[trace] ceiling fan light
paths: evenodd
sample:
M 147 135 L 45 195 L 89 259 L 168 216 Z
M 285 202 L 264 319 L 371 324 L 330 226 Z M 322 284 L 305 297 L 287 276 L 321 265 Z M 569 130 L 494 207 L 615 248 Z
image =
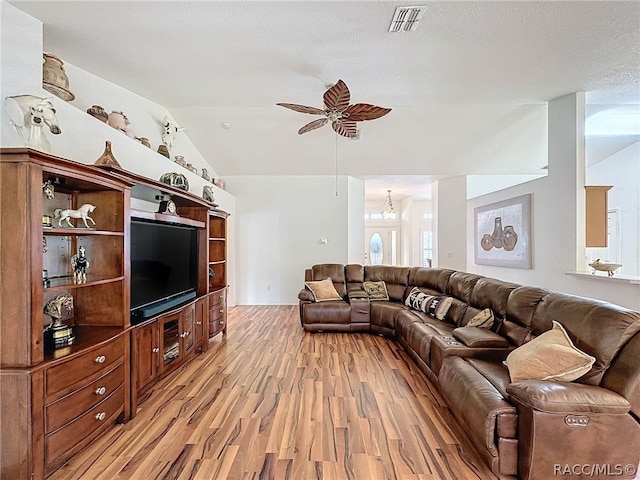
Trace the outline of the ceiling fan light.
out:
M 407 32 L 416 30 L 420 21 L 423 17 L 426 11 L 426 6 L 407 6 L 403 7 L 397 7 L 389 28 L 389 32 Z

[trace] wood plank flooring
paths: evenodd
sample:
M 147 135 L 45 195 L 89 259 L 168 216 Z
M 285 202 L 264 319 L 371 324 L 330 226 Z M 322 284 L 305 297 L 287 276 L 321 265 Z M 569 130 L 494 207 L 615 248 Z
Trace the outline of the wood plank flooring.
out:
M 496 479 L 464 440 L 438 393 L 396 342 L 369 334 L 306 333 L 300 327 L 297 306 L 239 306 L 229 310 L 227 337 L 212 340 L 209 351 L 156 385 L 141 405 L 134 420 L 115 427 L 52 475 L 51 480 L 103 480 L 124 479 L 157 480 L 289 479 L 359 480 Z

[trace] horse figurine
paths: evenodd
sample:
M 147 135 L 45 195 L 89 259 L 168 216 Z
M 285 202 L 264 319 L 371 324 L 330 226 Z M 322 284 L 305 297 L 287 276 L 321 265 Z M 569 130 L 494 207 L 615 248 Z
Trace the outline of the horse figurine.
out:
M 63 227 L 62 223 L 65 219 L 70 228 L 74 228 L 70 221 L 71 218 L 78 219 L 82 219 L 86 228 L 90 228 L 87 223 L 87 219 L 95 226 L 94 220 L 89 217 L 88 214 L 93 212 L 96 207 L 90 204 L 82 204 L 77 210 L 71 209 L 54 209 L 54 217 L 59 219 L 58 226 Z
M 52 200 L 54 199 L 55 191 L 54 186 L 51 180 L 47 180 L 42 186 L 43 190 L 43 193 L 48 200 Z
M 165 116 L 163 121 L 162 140 L 163 144 L 166 145 L 167 149 L 170 151 L 173 145 L 174 140 L 176 135 L 186 129 L 182 127 L 178 127 L 170 122 L 168 116 Z
M 73 297 L 69 293 L 65 294 L 60 294 L 52 298 L 45 304 L 44 309 L 44 313 L 49 316 L 54 320 L 54 324 L 59 324 L 60 320 L 63 316 L 66 310 L 71 310 L 73 307 Z
M 4 103 L 5 110 L 9 116 L 10 122 L 15 129 L 21 139 L 27 146 L 41 151 L 50 152 L 51 146 L 42 129 L 46 125 L 52 134 L 57 135 L 61 133 L 56 115 L 56 111 L 51 101 L 53 97 L 43 98 L 31 95 L 20 95 L 14 96 L 6 97 Z
M 86 256 L 86 250 L 84 246 L 80 246 L 78 249 L 78 253 L 73 255 L 71 258 L 71 264 L 74 274 L 74 279 L 75 283 L 79 284 L 86 283 L 87 279 L 86 273 L 90 263 Z

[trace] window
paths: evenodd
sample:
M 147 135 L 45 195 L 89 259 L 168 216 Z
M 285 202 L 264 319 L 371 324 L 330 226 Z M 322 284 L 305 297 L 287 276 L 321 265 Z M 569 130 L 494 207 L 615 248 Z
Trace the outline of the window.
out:
M 433 233 L 431 229 L 421 229 L 422 235 L 422 267 L 431 267 L 433 259 Z

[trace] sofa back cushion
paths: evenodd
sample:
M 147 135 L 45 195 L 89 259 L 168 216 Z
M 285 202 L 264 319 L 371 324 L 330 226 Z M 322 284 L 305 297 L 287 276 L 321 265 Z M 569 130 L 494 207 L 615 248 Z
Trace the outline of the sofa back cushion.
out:
M 345 267 L 341 264 L 320 264 L 312 266 L 312 276 L 311 280 L 314 281 L 324 280 L 330 277 L 338 294 L 343 298 L 346 298 L 345 272 Z
M 626 398 L 631 404 L 631 410 L 637 418 L 640 418 L 640 360 L 640 333 L 636 333 L 622 348 L 606 372 L 600 385 L 602 387 L 615 392 Z
M 364 274 L 364 266 L 359 264 L 349 264 L 345 266 L 345 273 L 346 287 L 348 292 L 354 290 L 363 290 Z
M 480 278 L 476 281 L 470 296 L 469 306 L 462 321 L 462 325 L 466 325 L 472 318 L 484 309 L 488 308 L 492 311 L 494 320 L 492 328 L 495 332 L 500 326 L 506 316 L 508 298 L 512 291 L 519 287 L 519 285 L 491 278 Z
M 431 294 L 440 294 L 445 293 L 450 276 L 454 273 L 454 270 L 439 268 L 414 267 L 409 271 L 408 285 L 411 287 L 418 287 L 425 293 L 429 291 L 434 292 Z
M 482 308 L 476 308 L 469 312 L 469 305 L 471 301 L 471 295 L 475 286 L 479 279 L 483 278 L 482 276 L 464 272 L 453 272 L 450 277 L 445 292 L 449 296 L 454 298 L 451 308 L 450 308 L 446 318 L 457 326 L 463 325 L 466 319 L 467 321 L 482 310 Z
M 498 330 L 501 335 L 509 340 L 514 346 L 519 346 L 532 339 L 533 335 L 531 332 L 534 314 L 539 304 L 545 296 L 552 292 L 541 288 L 524 286 L 513 289 L 509 295 L 506 306 L 506 314 L 504 319 Z M 549 322 L 549 328 L 551 328 L 551 322 Z
M 408 284 L 408 279 L 410 268 L 406 267 L 383 266 L 377 265 L 373 266 L 365 265 L 364 280 L 368 282 L 384 281 L 386 285 L 390 300 L 394 301 L 403 302 L 406 288 Z
M 537 335 L 551 328 L 552 321 L 556 321 L 562 324 L 576 347 L 597 359 L 591 370 L 577 381 L 592 385 L 599 385 L 615 356 L 630 338 L 640 331 L 640 313 L 612 304 L 602 301 L 560 293 L 550 293 L 543 298 L 534 312 L 531 334 Z

